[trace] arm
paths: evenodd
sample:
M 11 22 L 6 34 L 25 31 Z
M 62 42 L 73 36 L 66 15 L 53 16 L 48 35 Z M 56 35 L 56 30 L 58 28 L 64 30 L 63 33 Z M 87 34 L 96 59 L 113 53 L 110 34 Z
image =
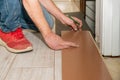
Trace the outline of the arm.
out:
M 45 19 L 44 16 L 43 12 L 42 11 L 41 7 L 38 0 L 23 0 L 23 4 L 28 14 L 32 20 L 35 24 L 36 26 L 42 34 L 43 35 L 45 36 L 46 35 L 50 33 L 51 33 L 51 31 L 48 24 Z
M 64 24 L 67 25 L 71 26 L 74 30 L 77 30 L 77 27 L 74 22 L 69 18 L 62 13 L 60 9 L 56 7 L 56 6 L 53 2 L 52 0 L 39 0 L 42 5 L 53 15 Z M 80 25 L 78 26 L 80 29 L 82 25 L 82 21 L 75 17 L 73 17 L 76 21 L 80 23 Z
M 77 47 L 79 45 L 73 44 L 75 43 L 65 41 L 60 38 L 60 37 L 53 33 L 49 27 L 49 26 L 45 19 L 40 5 L 38 0 L 23 0 L 23 4 L 28 14 L 35 24 L 37 28 L 38 28 L 42 35 L 45 41 L 49 47 L 56 50 L 61 49 L 67 48 L 71 46 Z

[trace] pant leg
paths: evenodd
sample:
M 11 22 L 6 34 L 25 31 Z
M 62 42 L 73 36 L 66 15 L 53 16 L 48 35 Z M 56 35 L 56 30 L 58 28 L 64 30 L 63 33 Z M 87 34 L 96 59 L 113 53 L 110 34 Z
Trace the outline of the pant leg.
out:
M 23 26 L 21 27 L 31 29 L 35 30 L 38 30 L 28 15 L 22 5 L 21 0 L 0 0 L 0 29 L 3 29 L 1 30 L 5 32 L 9 32 L 13 31 L 20 26 Z M 46 9 L 42 6 L 42 9 L 45 17 L 50 27 L 52 28 L 54 24 L 54 20 L 53 19 Z
M 7 32 L 13 31 L 20 26 L 20 22 L 21 8 L 20 1 L 18 0 L 0 0 L 0 29 L 2 29 L 2 31 Z
M 53 29 L 54 23 L 54 21 L 52 16 L 41 4 L 42 8 L 45 18 L 47 21 L 51 29 L 52 27 Z
M 31 20 L 23 6 L 22 7 L 22 16 L 21 20 L 22 28 L 26 29 L 30 29 L 38 31 L 37 27 L 35 26 L 32 20 Z M 50 27 L 51 28 L 53 28 L 54 22 L 54 21 L 50 13 L 41 5 L 43 13 L 44 13 L 44 16 Z

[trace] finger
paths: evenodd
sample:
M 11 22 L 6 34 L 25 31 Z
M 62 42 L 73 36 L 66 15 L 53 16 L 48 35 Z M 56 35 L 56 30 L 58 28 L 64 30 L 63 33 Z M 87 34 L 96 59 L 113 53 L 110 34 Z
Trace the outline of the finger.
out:
M 79 21 L 80 25 L 78 26 L 82 27 L 83 25 L 82 21 Z
M 71 42 L 65 42 L 62 44 L 57 48 L 56 49 L 56 50 L 60 50 L 72 47 L 78 47 L 80 46 L 76 44 Z
M 73 29 L 73 30 L 77 31 L 78 30 L 77 25 L 75 25 L 74 21 L 73 23 L 72 21 L 71 26 Z
M 64 45 L 71 47 L 79 47 L 79 45 L 72 42 L 65 42 Z
M 80 23 L 83 21 L 75 17 L 73 17 L 74 19 Z
M 79 30 L 78 29 L 77 26 L 74 22 L 74 21 L 70 19 L 70 20 L 67 24 L 75 31 Z
M 58 47 L 60 48 L 56 50 L 66 49 L 72 47 L 79 47 L 77 46 L 73 45 L 75 46 L 69 44 L 65 44 Z
M 71 31 L 74 31 L 72 28 Z
M 82 31 L 81 27 L 79 30 L 80 31 Z
M 75 17 L 72 17 L 79 23 L 81 24 L 77 26 L 82 27 L 83 23 L 81 22 L 83 21 Z
M 66 49 L 71 47 L 69 46 L 63 45 L 65 46 L 62 46 L 58 49 Z

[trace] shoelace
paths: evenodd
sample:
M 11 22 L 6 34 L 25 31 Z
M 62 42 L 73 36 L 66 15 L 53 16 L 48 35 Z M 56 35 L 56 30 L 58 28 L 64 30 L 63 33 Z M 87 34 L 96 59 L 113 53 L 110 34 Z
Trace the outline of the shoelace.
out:
M 22 34 L 22 30 L 23 29 L 19 28 L 15 31 L 10 33 L 15 37 L 15 38 L 20 39 L 24 37 L 23 32 Z

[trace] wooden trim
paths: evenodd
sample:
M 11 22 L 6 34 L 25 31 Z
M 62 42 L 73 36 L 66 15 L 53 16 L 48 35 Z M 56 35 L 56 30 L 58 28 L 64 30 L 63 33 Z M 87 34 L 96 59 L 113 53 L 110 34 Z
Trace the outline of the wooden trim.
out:
M 80 0 L 80 11 L 84 14 L 84 18 L 85 18 L 86 12 L 86 0 Z

